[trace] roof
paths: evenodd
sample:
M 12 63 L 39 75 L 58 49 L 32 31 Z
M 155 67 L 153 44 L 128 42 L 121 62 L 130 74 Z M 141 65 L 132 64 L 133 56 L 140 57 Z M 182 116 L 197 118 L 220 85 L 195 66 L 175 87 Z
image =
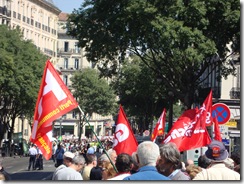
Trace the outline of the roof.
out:
M 67 21 L 68 17 L 68 14 L 63 12 L 61 12 L 58 17 L 59 17 L 59 21 Z

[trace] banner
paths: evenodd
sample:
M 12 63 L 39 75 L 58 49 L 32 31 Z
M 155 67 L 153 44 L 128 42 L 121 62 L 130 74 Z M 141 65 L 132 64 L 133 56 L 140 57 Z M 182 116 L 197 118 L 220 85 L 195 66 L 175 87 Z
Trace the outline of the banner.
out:
M 42 152 L 44 157 L 49 160 L 52 154 L 52 146 L 51 142 L 52 136 L 52 122 L 57 119 L 61 116 L 67 113 L 72 110 L 78 106 L 78 104 L 67 87 L 64 83 L 60 77 L 58 73 L 49 60 L 48 60 L 45 67 L 40 88 L 36 104 L 34 115 L 34 120 L 32 128 L 31 142 L 37 145 Z
M 158 135 L 163 135 L 164 133 L 166 118 L 166 110 L 165 107 L 159 119 L 158 120 L 158 121 L 151 136 L 151 141 L 154 142 L 155 142 L 156 139 Z
M 206 126 L 201 123 L 201 117 L 202 115 L 200 110 L 196 108 L 197 109 L 191 109 L 184 112 L 174 124 L 170 131 L 166 136 L 165 140 L 163 141 L 164 143 L 173 142 L 178 146 L 179 151 L 183 151 L 190 150 L 196 148 L 202 147 L 208 145 L 211 141 L 210 137 L 207 131 Z
M 137 149 L 138 144 L 136 139 L 130 126 L 123 109 L 121 105 L 120 104 L 119 112 L 116 124 L 116 129 L 114 135 L 113 145 L 113 149 L 116 151 L 117 155 L 121 153 L 126 153 L 132 155 L 132 153 L 136 151 Z

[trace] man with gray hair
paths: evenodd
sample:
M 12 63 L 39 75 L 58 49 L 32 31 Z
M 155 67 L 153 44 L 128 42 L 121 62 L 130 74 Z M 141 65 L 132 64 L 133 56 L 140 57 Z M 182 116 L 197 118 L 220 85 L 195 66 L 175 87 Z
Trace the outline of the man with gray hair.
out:
M 182 164 L 180 158 L 180 153 L 177 147 L 174 143 L 170 142 L 169 143 L 163 144 L 161 144 L 159 148 L 161 157 L 157 165 L 158 172 L 166 176 L 167 176 L 173 180 L 190 180 L 191 178 L 185 173 L 181 171 L 182 168 Z
M 80 173 L 83 168 L 85 164 L 85 158 L 81 155 L 76 155 L 73 159 L 71 165 L 65 168 L 58 170 L 53 180 L 83 180 L 81 173 Z
M 139 167 L 138 172 L 124 178 L 123 180 L 170 180 L 169 178 L 159 173 L 158 172 L 155 166 L 160 156 L 159 152 L 159 148 L 157 144 L 153 142 L 149 141 L 145 141 L 141 143 L 138 146 L 136 154 L 137 162 L 139 163 Z

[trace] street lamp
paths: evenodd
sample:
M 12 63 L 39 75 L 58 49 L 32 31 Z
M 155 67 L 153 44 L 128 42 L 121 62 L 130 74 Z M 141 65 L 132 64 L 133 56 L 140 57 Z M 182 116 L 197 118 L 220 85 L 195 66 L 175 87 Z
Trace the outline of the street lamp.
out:
M 59 134 L 61 139 L 62 134 L 61 136 L 62 132 L 62 123 L 63 119 L 62 118 L 64 117 L 61 116 L 59 120 L 60 120 L 60 130 L 59 128 L 60 133 Z
M 169 107 L 169 119 L 168 128 L 168 132 L 171 130 L 173 122 L 173 101 L 174 93 L 171 91 L 168 92 L 169 100 L 169 104 L 170 102 Z

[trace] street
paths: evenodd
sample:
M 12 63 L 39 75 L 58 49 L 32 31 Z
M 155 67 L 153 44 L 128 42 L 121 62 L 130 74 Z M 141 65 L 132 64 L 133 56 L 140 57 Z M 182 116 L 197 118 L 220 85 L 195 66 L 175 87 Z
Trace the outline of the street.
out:
M 51 160 L 46 161 L 48 160 L 43 159 L 43 170 L 40 170 L 28 171 L 29 157 L 22 157 L 16 156 L 14 157 L 4 157 L 2 164 L 2 165 L 7 172 L 11 175 L 11 179 L 16 181 L 25 180 L 38 180 L 36 181 L 45 180 L 51 180 L 52 174 L 55 171 L 54 162 Z

